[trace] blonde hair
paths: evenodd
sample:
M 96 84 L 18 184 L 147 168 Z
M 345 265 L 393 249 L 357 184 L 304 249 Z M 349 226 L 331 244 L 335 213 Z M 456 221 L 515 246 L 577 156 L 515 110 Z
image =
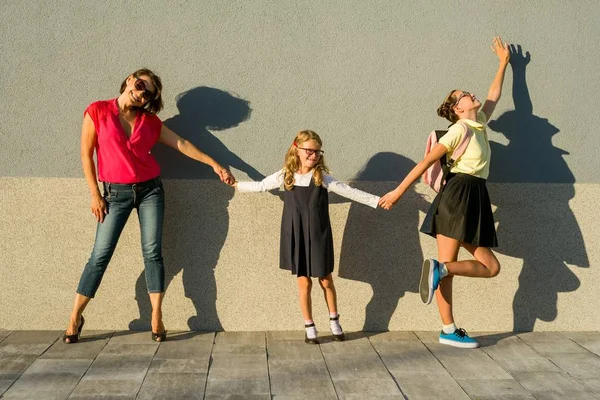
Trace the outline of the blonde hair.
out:
M 322 146 L 322 141 L 318 134 L 310 130 L 304 130 L 299 132 L 298 132 L 292 144 L 286 154 L 283 168 L 284 172 L 284 185 L 286 190 L 292 190 L 295 182 L 294 175 L 300 168 L 300 160 L 298 156 L 298 151 L 297 147 L 302 147 L 303 143 L 313 140 Z M 329 173 L 329 169 L 326 167 L 323 156 L 321 155 L 318 162 L 313 168 L 313 178 L 315 186 L 321 186 L 323 179 L 323 173 Z

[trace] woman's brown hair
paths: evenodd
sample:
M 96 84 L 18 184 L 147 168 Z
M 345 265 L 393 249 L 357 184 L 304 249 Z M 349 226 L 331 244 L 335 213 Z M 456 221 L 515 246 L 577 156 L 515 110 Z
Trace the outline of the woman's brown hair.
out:
M 146 68 L 141 68 L 143 69 L 139 69 L 130 75 L 137 79 L 138 79 L 144 76 L 148 77 L 152 83 L 155 89 L 154 94 L 154 98 L 146 102 L 143 107 L 144 110 L 152 114 L 158 114 L 163 108 L 163 104 L 161 92 L 162 92 L 162 83 L 160 77 L 155 74 L 150 70 Z M 120 89 L 120 93 L 123 93 L 127 86 L 127 82 L 128 76 L 122 83 Z
M 459 118 L 453 109 L 456 104 L 457 95 L 455 95 L 456 89 L 451 91 L 442 104 L 438 107 L 437 112 L 438 116 L 446 119 L 453 123 L 458 122 Z

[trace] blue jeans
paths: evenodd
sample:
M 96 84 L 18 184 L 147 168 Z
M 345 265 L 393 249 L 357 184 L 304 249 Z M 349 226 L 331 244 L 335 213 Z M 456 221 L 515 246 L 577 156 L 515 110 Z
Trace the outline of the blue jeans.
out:
M 164 293 L 165 276 L 162 253 L 162 233 L 164 214 L 164 189 L 159 177 L 151 180 L 135 184 L 122 184 L 104 183 L 104 198 L 107 203 L 108 213 L 102 223 L 98 223 L 95 242 L 91 256 L 83 272 L 76 292 L 87 297 L 94 297 L 110 260 L 112 256 L 122 231 L 133 209 L 137 210 L 141 233 L 141 241 L 145 270 L 146 285 L 149 293 Z

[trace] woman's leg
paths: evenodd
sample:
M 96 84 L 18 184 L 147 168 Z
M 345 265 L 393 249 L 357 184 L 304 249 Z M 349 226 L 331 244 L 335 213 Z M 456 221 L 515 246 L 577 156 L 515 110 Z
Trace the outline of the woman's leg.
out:
M 98 223 L 96 233 L 95 243 L 90 257 L 84 269 L 79 282 L 72 312 L 71 312 L 69 324 L 65 333 L 68 335 L 75 334 L 78 329 L 82 313 L 89 302 L 95 295 L 111 258 L 117 245 L 118 240 L 132 210 L 131 196 L 127 193 L 117 193 L 115 190 L 108 199 L 108 213 L 102 223 Z
M 146 189 L 140 195 L 138 209 L 138 217 L 140 225 L 141 237 L 141 244 L 145 270 L 145 278 L 152 308 L 151 328 L 153 333 L 163 333 L 165 330 L 162 320 L 162 301 L 164 296 L 165 274 L 162 253 L 162 236 L 164 216 L 164 194 L 161 183 L 157 187 Z
M 75 299 L 73 308 L 65 335 L 68 336 L 73 335 L 77 333 L 81 322 L 81 318 L 82 314 L 91 299 L 92 298 L 81 295 L 77 293 Z M 67 337 L 64 342 L 69 343 L 70 341 Z
M 164 293 L 149 293 L 150 300 L 152 307 L 152 333 L 161 333 L 165 332 L 165 328 L 162 319 L 162 302 L 164 297 Z
M 312 302 L 311 297 L 312 281 L 310 277 L 298 276 L 297 280 L 298 284 L 300 305 L 303 317 L 306 322 L 312 320 Z
M 336 290 L 333 281 L 332 275 L 330 274 L 325 277 L 319 278 L 319 283 L 323 291 L 325 299 L 328 309 L 330 313 L 337 313 L 337 299 Z

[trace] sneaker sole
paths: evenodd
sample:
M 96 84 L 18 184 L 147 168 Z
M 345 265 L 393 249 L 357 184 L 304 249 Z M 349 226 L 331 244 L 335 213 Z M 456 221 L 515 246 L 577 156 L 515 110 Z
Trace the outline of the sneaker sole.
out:
M 433 286 L 433 270 L 431 260 L 424 260 L 422 267 L 419 289 L 421 300 L 426 304 L 430 304 L 432 300 L 434 291 L 431 289 Z
M 443 344 L 460 348 L 478 348 L 480 344 L 476 342 L 472 343 L 457 342 L 457 341 L 447 339 L 439 338 L 439 343 Z

